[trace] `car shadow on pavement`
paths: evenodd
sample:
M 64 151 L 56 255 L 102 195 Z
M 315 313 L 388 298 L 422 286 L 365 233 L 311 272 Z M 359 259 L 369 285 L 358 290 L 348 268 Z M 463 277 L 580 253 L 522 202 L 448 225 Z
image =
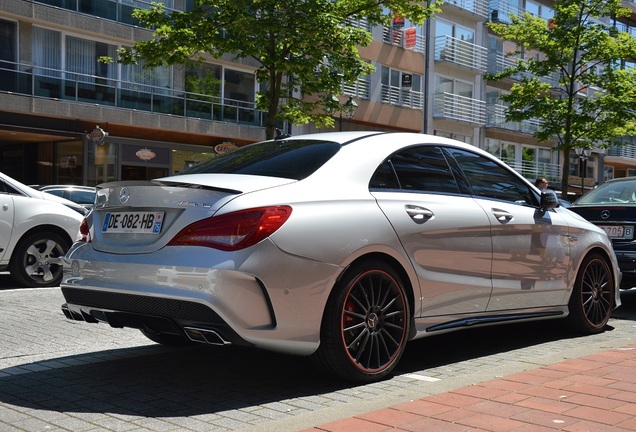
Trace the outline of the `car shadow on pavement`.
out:
M 351 387 L 350 384 L 318 374 L 309 359 L 238 347 L 225 348 L 201 346 L 182 348 L 157 347 L 148 354 L 148 347 L 129 348 L 127 358 L 40 370 L 0 378 L 0 402 L 31 409 L 64 412 L 86 413 L 97 412 L 149 417 L 189 417 L 270 404 L 273 416 L 278 411 L 300 409 L 292 401 L 305 396 L 327 393 Z M 85 358 L 90 362 L 90 356 L 108 356 L 108 352 L 73 356 L 74 361 Z M 65 359 L 55 359 L 58 364 Z
M 259 416 L 274 418 L 292 416 L 300 411 L 320 409 L 352 400 L 352 391 L 364 395 L 373 386 L 361 386 L 322 375 L 307 358 L 238 347 L 217 347 L 199 346 L 183 348 L 170 348 L 152 345 L 125 349 L 126 356 L 103 352 L 53 359 L 56 364 L 76 364 L 46 369 L 46 363 L 30 365 L 32 372 L 3 376 L 0 369 L 0 402 L 30 409 L 69 413 L 103 413 L 160 418 L 219 415 L 232 410 L 259 410 Z M 399 365 L 397 375 L 447 365 L 572 336 L 567 331 L 547 322 L 540 322 L 476 329 L 427 338 L 410 343 Z M 96 361 L 100 358 L 125 357 L 120 359 Z
M 152 345 L 108 351 L 96 352 L 24 365 L 9 371 L 0 369 L 0 405 L 7 404 L 25 410 L 43 410 L 53 412 L 79 414 L 82 418 L 100 414 L 162 418 L 182 418 L 196 416 L 205 421 L 237 410 L 247 423 L 290 417 L 302 412 L 313 411 L 362 398 L 381 395 L 382 387 L 357 385 L 320 374 L 308 358 L 274 353 L 250 348 L 201 346 L 174 348 Z M 568 331 L 561 319 L 473 329 L 420 339 L 409 343 L 396 372 L 397 386 L 401 385 L 400 376 L 414 372 L 424 373 L 436 367 L 452 367 L 464 361 L 535 346 L 539 351 L 544 343 L 580 337 Z M 636 320 L 636 292 L 625 295 L 624 305 L 614 312 Z

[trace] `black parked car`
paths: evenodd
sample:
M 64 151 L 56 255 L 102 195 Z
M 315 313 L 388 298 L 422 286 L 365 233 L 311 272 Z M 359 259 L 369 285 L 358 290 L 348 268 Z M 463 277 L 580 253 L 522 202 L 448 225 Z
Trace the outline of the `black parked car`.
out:
M 628 177 L 609 180 L 576 201 L 568 209 L 580 215 L 589 221 L 604 229 L 612 241 L 620 269 L 623 274 L 620 289 L 627 289 L 636 287 L 636 241 L 634 235 L 634 230 L 636 226 L 636 177 Z

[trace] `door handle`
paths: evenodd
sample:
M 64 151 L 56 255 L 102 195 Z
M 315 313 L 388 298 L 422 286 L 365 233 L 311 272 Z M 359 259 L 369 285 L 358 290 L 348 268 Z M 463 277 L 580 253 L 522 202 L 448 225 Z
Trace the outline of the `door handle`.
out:
M 405 209 L 407 213 L 414 221 L 418 223 L 422 223 L 430 219 L 434 216 L 434 213 L 428 209 L 417 206 L 409 205 L 405 205 Z
M 504 210 L 498 209 L 492 208 L 494 209 L 491 209 L 494 215 L 499 222 L 506 223 L 512 220 L 514 216 L 510 213 Z

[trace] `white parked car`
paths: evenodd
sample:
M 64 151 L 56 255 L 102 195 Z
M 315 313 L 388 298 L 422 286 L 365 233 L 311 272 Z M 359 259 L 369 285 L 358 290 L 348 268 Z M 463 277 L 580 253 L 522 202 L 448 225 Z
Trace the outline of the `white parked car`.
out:
M 78 234 L 80 224 L 88 211 L 81 206 L 63 198 L 36 190 L 13 179 L 0 172 L 0 271 L 8 270 L 16 281 L 23 286 L 33 287 L 58 286 L 62 276 L 63 257 Z

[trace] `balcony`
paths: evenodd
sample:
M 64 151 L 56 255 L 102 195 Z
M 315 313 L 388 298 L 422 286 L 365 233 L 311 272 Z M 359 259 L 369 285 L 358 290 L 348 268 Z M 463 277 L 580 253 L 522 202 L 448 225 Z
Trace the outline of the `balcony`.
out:
M 406 48 L 406 39 L 403 28 L 393 28 L 385 26 L 383 29 L 383 42 L 389 44 L 403 48 L 413 50 L 414 52 L 425 53 L 425 37 L 420 34 L 415 34 L 415 43 L 413 48 Z
M 488 55 L 487 66 L 487 73 L 498 73 L 509 67 L 515 66 L 519 58 L 513 57 L 509 57 L 501 52 L 492 52 Z M 558 74 L 554 74 L 547 77 L 542 77 L 539 79 L 543 82 L 549 83 L 552 87 L 556 87 L 558 83 Z M 512 75 L 509 79 L 515 81 L 520 81 L 525 77 L 532 78 L 534 75 L 528 72 L 523 72 Z
M 480 46 L 470 42 L 445 35 L 435 37 L 435 60 L 447 62 L 455 64 L 481 72 L 486 72 L 488 63 L 488 51 L 486 47 Z
M 507 107 L 499 103 L 495 104 L 486 104 L 486 128 L 497 128 L 515 132 L 518 132 L 526 134 L 533 134 L 540 129 L 542 122 L 540 119 L 532 119 L 516 122 L 506 121 L 506 113 Z
M 444 92 L 440 93 L 435 93 L 433 101 L 433 118 L 454 120 L 471 124 L 477 126 L 484 126 L 486 121 L 486 103 L 483 101 L 462 96 L 451 93 Z
M 538 177 L 546 177 L 550 183 L 556 185 L 561 183 L 561 168 L 559 164 L 536 161 L 517 161 L 506 159 L 502 160 L 513 169 L 521 174 L 526 178 L 533 181 Z
M 636 162 L 636 137 L 625 137 L 623 140 L 624 144 L 619 145 L 615 145 L 608 149 L 605 156 L 609 156 L 618 157 L 624 159 L 632 159 Z
M 516 5 L 510 3 L 506 1 L 496 0 L 491 0 L 489 4 L 490 14 L 490 19 L 494 22 L 510 24 L 510 14 L 518 16 L 524 11 Z
M 419 92 L 409 89 L 394 87 L 382 84 L 381 89 L 381 102 L 397 105 L 407 108 L 416 109 L 423 109 L 423 96 L 422 92 Z
M 62 100 L 71 102 L 95 104 L 127 109 L 231 123 L 264 127 L 266 113 L 257 110 L 254 103 L 226 98 L 182 91 L 90 75 L 71 73 L 65 71 L 21 65 L 9 62 L 0 62 L 0 91 L 45 98 Z
M 447 5 L 451 5 L 467 11 L 474 14 L 484 18 L 488 18 L 488 14 L 489 10 L 487 1 L 483 0 L 450 0 L 444 2 L 444 6 Z
M 370 83 L 367 75 L 363 77 L 359 77 L 357 81 L 352 84 L 344 85 L 343 88 L 343 94 L 354 96 L 363 99 L 369 99 L 370 95 Z
M 141 24 L 131 16 L 134 9 L 150 9 L 152 5 L 151 1 L 141 0 L 112 0 L 108 1 L 82 0 L 34 0 L 34 3 L 40 3 L 72 11 L 102 18 L 122 23 L 139 26 Z M 166 11 L 172 12 L 173 0 L 162 1 L 166 7 Z

